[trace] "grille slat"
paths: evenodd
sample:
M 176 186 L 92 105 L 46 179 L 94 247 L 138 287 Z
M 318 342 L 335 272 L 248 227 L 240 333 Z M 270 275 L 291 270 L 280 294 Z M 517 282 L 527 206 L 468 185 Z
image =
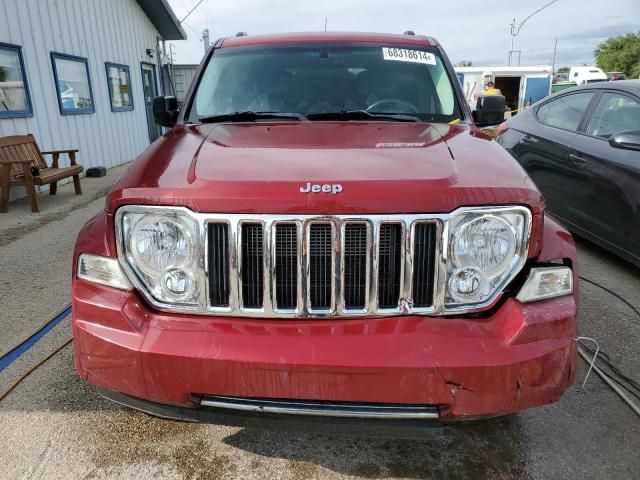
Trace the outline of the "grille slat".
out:
M 208 247 L 209 261 L 209 281 L 210 305 L 217 307 L 225 307 L 229 306 L 229 228 L 228 224 L 218 224 L 209 224 L 209 243 Z
M 242 226 L 242 267 L 241 274 L 243 307 L 248 308 L 261 308 L 263 304 L 264 285 L 263 278 L 263 263 L 264 257 L 263 232 L 263 228 L 261 224 L 253 223 L 244 223 Z
M 433 304 L 434 274 L 433 276 L 435 261 L 435 250 L 433 247 L 435 240 L 436 228 L 434 224 L 419 223 L 415 226 L 413 251 L 414 255 L 414 262 L 413 283 L 412 287 L 414 306 L 421 308 L 428 307 Z
M 364 309 L 366 302 L 367 278 L 367 259 L 368 255 L 367 248 L 367 226 L 364 224 L 347 224 L 344 228 L 344 273 L 344 304 L 346 309 Z
M 402 250 L 402 226 L 399 224 L 382 224 L 380 227 L 379 239 L 378 272 L 378 304 L 380 309 L 397 308 L 400 296 L 400 283 L 402 268 L 401 262 Z
M 275 243 L 275 290 L 277 309 L 295 309 L 297 306 L 297 290 L 298 276 L 297 272 L 298 256 L 297 225 L 293 224 L 276 224 Z
M 332 308 L 332 291 L 333 287 L 332 276 L 333 251 L 332 230 L 332 224 L 311 224 L 309 229 L 309 301 L 311 308 L 319 310 Z
M 414 308 L 423 314 L 433 310 L 436 296 L 437 252 L 440 230 L 436 221 L 415 216 L 413 220 L 396 219 L 388 216 L 302 218 L 290 217 L 231 216 L 208 220 L 208 305 L 212 314 L 223 310 L 231 315 L 278 317 L 328 315 L 345 316 L 407 314 Z

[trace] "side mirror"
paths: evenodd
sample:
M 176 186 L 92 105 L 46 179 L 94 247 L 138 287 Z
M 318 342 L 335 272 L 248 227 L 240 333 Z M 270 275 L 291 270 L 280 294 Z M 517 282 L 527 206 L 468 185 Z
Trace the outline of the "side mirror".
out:
M 501 95 L 481 95 L 477 100 L 476 108 L 473 112 L 473 116 L 476 124 L 479 127 L 483 127 L 495 125 L 502 123 L 504 120 L 506 105 L 505 97 Z
M 153 114 L 155 123 L 160 126 L 171 128 L 176 125 L 179 111 L 177 99 L 173 96 L 158 96 L 153 99 Z
M 621 132 L 614 135 L 609 139 L 609 145 L 614 148 L 625 149 L 629 150 L 640 151 L 640 130 L 631 131 Z

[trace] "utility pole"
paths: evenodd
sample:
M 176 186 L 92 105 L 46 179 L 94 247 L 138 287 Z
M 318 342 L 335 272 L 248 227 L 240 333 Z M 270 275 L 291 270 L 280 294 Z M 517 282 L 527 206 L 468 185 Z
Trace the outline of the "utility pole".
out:
M 555 73 L 555 68 L 557 49 L 558 38 L 556 35 L 555 39 L 553 55 L 552 66 L 552 75 L 556 74 Z
M 205 53 L 207 52 L 210 46 L 210 33 L 209 29 L 204 29 L 202 33 L 202 38 L 204 46 Z
M 326 33 L 327 29 L 328 17 L 325 17 L 324 30 Z
M 174 54 L 173 50 L 174 44 L 170 43 L 169 46 L 169 52 L 167 64 L 169 83 L 174 96 L 176 95 L 175 82 L 174 59 Z M 165 54 L 166 56 L 166 51 Z
M 510 25 L 511 43 L 511 49 L 508 55 L 508 65 L 511 66 L 513 58 L 513 53 L 518 53 L 518 66 L 520 63 L 521 51 L 514 51 L 514 41 L 515 37 L 519 34 L 522 28 L 527 21 L 535 15 L 546 8 L 557 2 L 559 0 L 552 0 L 535 11 L 528 16 L 521 22 L 517 25 L 515 17 Z

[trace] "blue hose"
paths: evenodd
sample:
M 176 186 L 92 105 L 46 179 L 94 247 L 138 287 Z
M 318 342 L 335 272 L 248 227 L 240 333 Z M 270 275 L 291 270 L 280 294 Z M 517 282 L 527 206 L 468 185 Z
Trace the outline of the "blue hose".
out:
M 50 331 L 69 315 L 71 311 L 71 305 L 68 306 L 48 322 L 35 332 L 27 339 L 15 347 L 0 358 L 0 373 L 34 345 Z

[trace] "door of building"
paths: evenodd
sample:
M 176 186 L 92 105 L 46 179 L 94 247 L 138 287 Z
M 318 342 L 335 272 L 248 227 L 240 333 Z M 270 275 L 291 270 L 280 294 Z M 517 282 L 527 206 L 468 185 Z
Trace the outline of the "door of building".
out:
M 161 131 L 159 126 L 155 124 L 153 113 L 153 98 L 158 95 L 157 86 L 157 81 L 155 65 L 143 62 L 141 65 L 142 73 L 143 91 L 149 137 L 151 143 L 161 136 Z

